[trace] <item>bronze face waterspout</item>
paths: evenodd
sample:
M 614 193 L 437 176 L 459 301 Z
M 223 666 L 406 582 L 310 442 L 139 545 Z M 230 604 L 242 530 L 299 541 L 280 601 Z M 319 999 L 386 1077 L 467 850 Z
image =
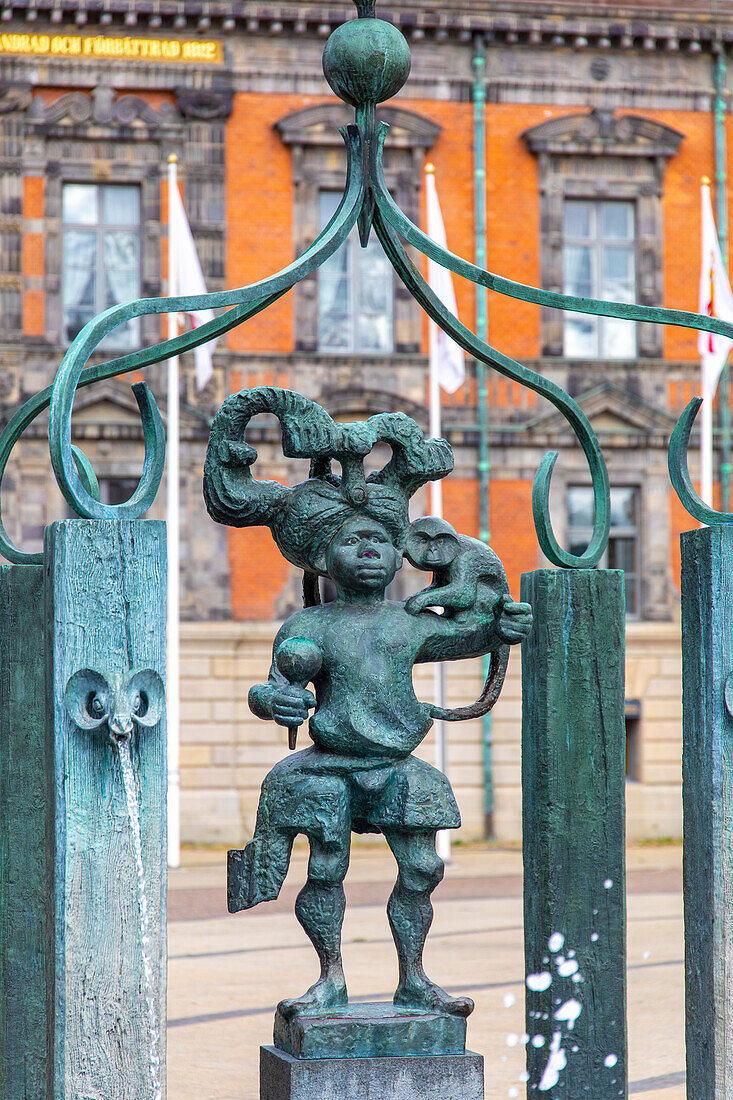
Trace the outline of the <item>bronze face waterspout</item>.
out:
M 161 677 L 151 669 L 135 670 L 124 673 L 104 673 L 88 668 L 77 671 L 70 679 L 66 689 L 67 709 L 78 728 L 91 731 L 106 726 L 112 745 L 131 738 L 135 725 L 150 728 L 158 723 L 163 712 L 164 688 Z

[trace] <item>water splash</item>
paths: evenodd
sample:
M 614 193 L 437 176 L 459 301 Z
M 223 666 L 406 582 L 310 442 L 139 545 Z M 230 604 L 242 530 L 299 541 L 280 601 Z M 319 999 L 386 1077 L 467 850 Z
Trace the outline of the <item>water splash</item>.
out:
M 562 1071 L 567 1066 L 567 1056 L 561 1045 L 561 1032 L 557 1031 L 553 1035 L 550 1047 L 550 1054 L 538 1087 L 538 1091 L 548 1091 L 557 1085 Z
M 152 1088 L 152 1100 L 162 1100 L 162 1091 L 160 1076 L 160 1027 L 155 1002 L 155 988 L 152 962 L 150 956 L 150 938 L 148 904 L 142 849 L 138 797 L 128 739 L 118 739 L 116 743 L 122 771 L 127 807 L 132 835 L 137 873 L 140 932 L 148 1022 L 150 1071 Z
M 561 1005 L 554 1014 L 554 1020 L 567 1022 L 568 1030 L 572 1030 L 576 1022 L 582 1011 L 582 1006 L 576 999 L 572 998 Z

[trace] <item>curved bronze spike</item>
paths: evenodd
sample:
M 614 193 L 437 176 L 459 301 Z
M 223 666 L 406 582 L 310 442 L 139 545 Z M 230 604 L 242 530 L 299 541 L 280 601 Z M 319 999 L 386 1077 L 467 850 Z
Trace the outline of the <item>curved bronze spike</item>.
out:
M 699 396 L 689 402 L 679 419 L 670 439 L 668 454 L 668 469 L 673 486 L 683 506 L 694 518 L 709 526 L 733 524 L 733 513 L 720 512 L 705 503 L 695 489 L 689 474 L 687 455 L 692 427 L 703 401 Z
M 533 495 L 533 505 L 539 505 L 538 537 L 543 551 L 553 564 L 567 568 L 591 568 L 597 564 L 606 548 L 610 526 L 610 492 L 607 468 L 596 436 L 586 416 L 574 400 L 554 383 L 499 352 L 481 340 L 448 311 L 428 285 L 407 255 L 394 232 L 385 222 L 378 207 L 375 219 L 375 230 L 392 264 L 412 295 L 438 325 L 469 354 L 547 398 L 566 418 L 579 441 L 588 460 L 594 492 L 595 513 L 593 534 L 586 550 L 580 555 L 572 554 L 561 547 L 554 536 L 549 515 L 549 477 L 556 457 L 547 456 L 539 468 Z
M 147 366 L 192 349 L 230 330 L 266 308 L 314 270 L 341 246 L 356 222 L 364 194 L 364 170 L 361 137 L 357 127 L 351 125 L 341 132 L 347 147 L 347 176 L 342 202 L 327 227 L 300 257 L 276 275 L 250 286 L 229 291 L 189 297 L 144 299 L 114 307 L 85 325 L 66 353 L 54 385 L 37 394 L 17 410 L 0 435 L 0 485 L 13 447 L 28 426 L 54 399 L 53 430 L 49 439 L 55 471 L 65 497 L 80 515 L 101 518 L 133 518 L 144 510 L 141 505 L 150 493 L 152 481 L 134 494 L 130 501 L 118 506 L 101 506 L 77 472 L 71 445 L 71 411 L 76 388 Z M 84 369 L 87 360 L 104 336 L 131 317 L 225 307 L 230 307 L 226 313 L 192 331 L 154 346 Z M 0 555 L 15 564 L 41 564 L 43 555 L 26 553 L 12 543 L 3 525 L 0 510 Z M 151 447 L 156 436 L 152 405 L 140 392 L 148 418 Z M 154 467 L 149 466 L 148 479 Z
M 96 500 L 100 500 L 100 487 L 94 470 L 86 454 L 76 445 L 72 445 L 72 452 L 79 475 L 85 490 Z
M 49 427 L 49 444 L 54 471 L 63 494 L 79 514 L 92 518 L 136 518 L 149 507 L 157 489 L 152 475 L 164 464 L 164 456 L 147 455 L 154 442 L 152 397 L 145 399 L 146 462 L 140 484 L 129 501 L 116 506 L 102 505 L 86 492 L 77 472 L 71 453 L 71 416 L 75 391 L 86 361 L 103 338 L 120 324 L 134 316 L 215 308 L 222 305 L 252 303 L 283 289 L 287 289 L 330 256 L 346 238 L 356 220 L 363 193 L 360 134 L 354 126 L 343 133 L 349 154 L 347 188 L 335 216 L 319 239 L 320 248 L 310 249 L 308 258 L 302 257 L 282 273 L 262 282 L 235 292 L 225 292 L 186 298 L 141 300 L 110 309 L 85 326 L 75 339 L 64 358 L 53 386 Z M 159 359 L 166 358 L 165 345 L 159 345 Z

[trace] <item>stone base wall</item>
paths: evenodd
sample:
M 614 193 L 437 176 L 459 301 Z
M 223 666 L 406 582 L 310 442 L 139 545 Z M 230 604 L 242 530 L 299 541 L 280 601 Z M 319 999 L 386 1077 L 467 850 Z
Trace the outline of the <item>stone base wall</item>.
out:
M 186 623 L 182 625 L 181 776 L 181 835 L 184 843 L 241 846 L 253 833 L 260 784 L 268 769 L 288 753 L 286 730 L 253 717 L 246 700 L 251 684 L 266 679 L 277 623 L 226 623 Z M 627 783 L 627 827 L 629 840 L 681 836 L 681 667 L 679 625 L 673 624 L 629 624 L 627 635 L 627 699 L 640 702 L 640 717 L 629 724 L 632 774 Z M 521 835 L 521 664 L 519 652 L 513 651 L 503 694 L 492 715 L 495 837 L 503 841 L 518 841 Z M 483 732 L 480 720 L 448 725 L 449 755 L 448 771 L 464 818 L 458 837 L 468 841 L 484 835 Z M 480 660 L 447 665 L 447 701 L 452 707 L 473 701 L 481 691 L 482 672 Z M 415 671 L 417 696 L 428 701 L 433 697 L 433 668 L 422 666 Z M 417 754 L 434 763 L 435 744 L 432 730 Z M 306 728 L 300 729 L 299 748 L 309 744 Z

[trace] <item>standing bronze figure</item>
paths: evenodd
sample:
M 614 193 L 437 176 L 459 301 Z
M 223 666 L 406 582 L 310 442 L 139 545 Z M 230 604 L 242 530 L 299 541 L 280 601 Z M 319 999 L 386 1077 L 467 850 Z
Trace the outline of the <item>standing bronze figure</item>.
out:
M 345 1006 L 348 999 L 341 958 L 341 930 L 345 907 L 343 881 L 349 866 L 350 833 L 383 832 L 398 864 L 398 878 L 387 907 L 399 960 L 399 980 L 394 1005 L 466 1017 L 474 1007 L 469 997 L 452 997 L 428 978 L 422 966 L 423 948 L 433 915 L 430 897 L 445 871 L 435 849 L 436 830 L 458 828 L 461 818 L 447 777 L 412 754 L 431 728 L 433 707 L 417 700 L 411 679 L 414 664 L 481 656 L 524 640 L 532 626 L 531 607 L 511 601 L 505 573 L 497 556 L 481 544 L 456 534 L 448 524 L 422 521 L 410 528 L 409 499 L 421 485 L 447 475 L 454 465 L 450 446 L 443 440 L 425 440 L 419 425 L 403 414 L 382 414 L 360 423 L 336 424 L 318 405 L 294 393 L 270 388 L 246 391 L 228 399 L 213 423 L 205 470 L 205 497 L 213 519 L 235 526 L 268 525 L 284 557 L 304 570 L 307 607 L 288 618 L 276 636 L 269 679 L 251 689 L 249 703 L 255 715 L 293 730 L 308 719 L 312 745 L 277 764 L 264 780 L 254 837 L 244 850 L 229 852 L 229 909 L 236 912 L 277 897 L 286 875 L 295 835 L 306 834 L 310 845 L 308 880 L 296 900 L 296 914 L 321 959 L 321 977 L 303 996 L 280 1002 L 280 1017 L 322 1013 Z M 311 458 L 311 479 L 292 488 L 251 478 L 251 466 L 258 455 L 243 439 L 249 418 L 261 411 L 275 412 L 282 426 L 284 455 Z M 414 565 L 435 574 L 434 585 L 417 599 L 394 603 L 384 595 L 402 564 L 406 543 Z M 378 442 L 390 444 L 394 456 L 382 470 L 364 477 L 364 458 Z M 319 603 L 317 577 L 329 577 L 337 592 L 333 603 Z M 462 557 L 479 572 L 471 585 L 457 564 Z M 341 476 L 332 473 L 333 460 L 341 464 Z

